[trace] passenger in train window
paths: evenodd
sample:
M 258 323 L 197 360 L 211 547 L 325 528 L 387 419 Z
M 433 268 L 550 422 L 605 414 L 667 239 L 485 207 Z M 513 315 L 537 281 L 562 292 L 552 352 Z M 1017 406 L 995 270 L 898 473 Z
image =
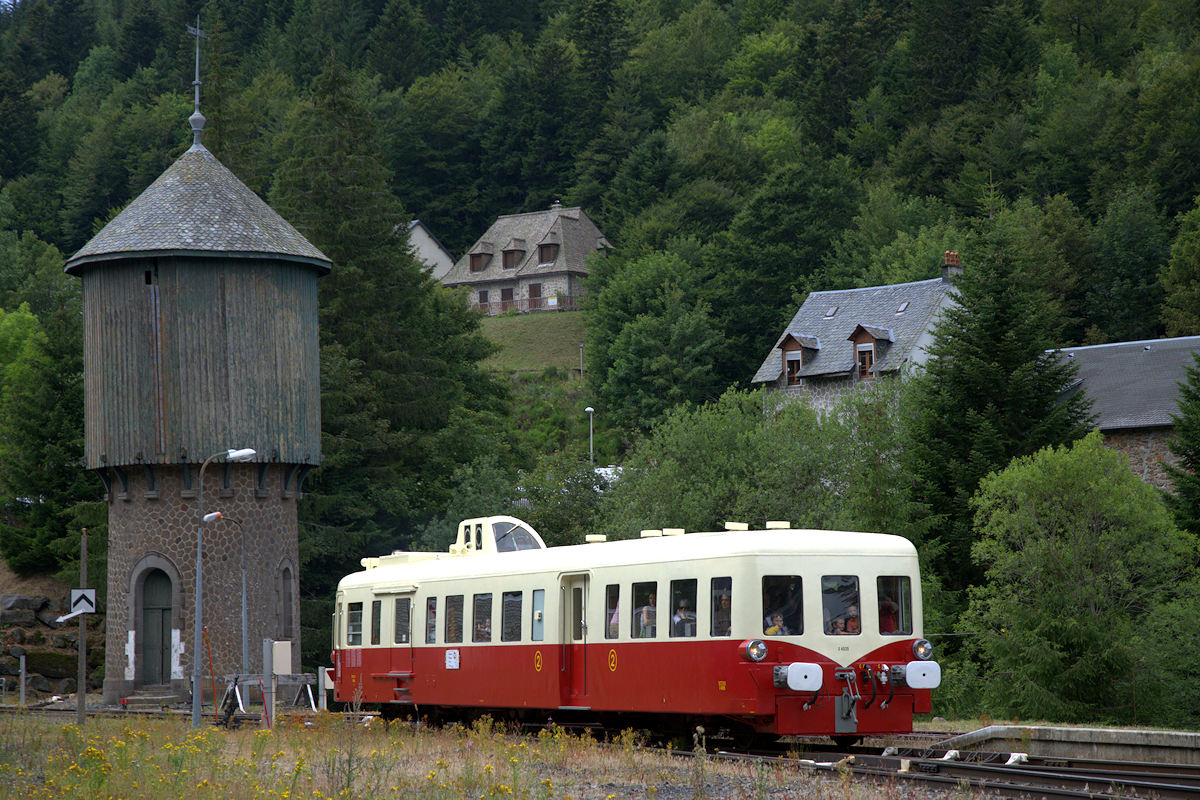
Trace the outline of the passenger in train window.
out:
M 885 596 L 881 596 L 879 602 L 879 632 L 882 634 L 891 634 L 896 633 L 898 628 L 897 617 L 898 605 L 889 597 Z
M 490 620 L 479 619 L 475 623 L 475 627 L 473 641 L 478 642 L 491 642 L 491 637 Z
M 678 603 L 675 613 L 672 618 L 672 635 L 678 637 L 695 637 L 695 615 L 691 608 L 688 599 L 681 598 Z
M 848 608 L 844 621 L 845 634 L 859 634 L 861 631 L 858 609 L 855 605 Z
M 784 623 L 783 613 L 777 612 L 771 615 L 770 620 L 771 624 L 765 628 L 764 633 L 768 635 L 786 635 L 790 632 Z
M 712 619 L 712 635 L 717 636 L 726 636 L 730 635 L 731 627 L 731 597 L 726 591 L 719 595 L 713 610 Z
M 634 628 L 631 635 L 639 639 L 652 639 L 658 635 L 659 614 L 658 603 L 658 595 L 655 590 L 656 583 L 634 583 L 634 605 L 637 610 L 634 616 Z M 642 601 L 641 606 L 637 606 L 638 601 Z

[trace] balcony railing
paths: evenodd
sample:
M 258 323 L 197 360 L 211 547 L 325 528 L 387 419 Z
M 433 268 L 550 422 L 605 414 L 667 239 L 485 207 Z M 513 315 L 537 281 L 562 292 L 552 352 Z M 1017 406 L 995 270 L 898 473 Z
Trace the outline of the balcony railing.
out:
M 509 312 L 522 313 L 536 313 L 578 310 L 580 296 L 561 296 L 526 299 L 503 300 L 494 302 L 474 304 L 485 316 L 494 316 Z

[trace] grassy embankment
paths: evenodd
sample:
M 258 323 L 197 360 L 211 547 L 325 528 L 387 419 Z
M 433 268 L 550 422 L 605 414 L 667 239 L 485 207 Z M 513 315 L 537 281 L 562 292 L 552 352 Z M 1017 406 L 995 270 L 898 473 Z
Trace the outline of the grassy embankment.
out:
M 793 766 L 718 762 L 705 756 L 682 762 L 660 752 L 640 750 L 632 733 L 623 734 L 611 747 L 555 729 L 530 738 L 509 735 L 484 718 L 470 729 L 416 730 L 406 725 L 350 724 L 347 717 L 324 714 L 283 719 L 273 732 L 247 727 L 232 732 L 209 727 L 195 732 L 185 718 L 90 719 L 84 728 L 26 714 L 0 717 L 0 800 L 39 800 L 119 798 L 123 800 L 218 800 L 350 800 L 354 798 L 568 798 L 610 800 L 621 798 L 810 798 L 828 800 L 887 796 L 849 784 L 847 777 L 818 777 Z

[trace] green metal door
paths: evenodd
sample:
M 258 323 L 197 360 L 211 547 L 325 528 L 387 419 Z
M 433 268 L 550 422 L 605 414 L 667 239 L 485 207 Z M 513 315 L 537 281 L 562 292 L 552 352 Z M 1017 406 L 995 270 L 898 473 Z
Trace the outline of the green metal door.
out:
M 171 642 L 172 588 L 170 579 L 164 571 L 155 569 L 147 574 L 143 587 L 143 610 L 142 629 L 140 638 L 142 646 L 143 683 L 147 685 L 167 684 L 171 676 Z

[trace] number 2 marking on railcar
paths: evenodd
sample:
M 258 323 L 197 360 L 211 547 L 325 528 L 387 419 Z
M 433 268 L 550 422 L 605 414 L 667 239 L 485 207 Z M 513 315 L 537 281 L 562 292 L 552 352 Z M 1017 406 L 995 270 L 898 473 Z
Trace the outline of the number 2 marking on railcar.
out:
M 617 668 L 617 655 L 614 649 L 610 649 L 608 656 L 608 664 L 610 671 L 616 672 Z
M 543 666 L 543 657 L 541 651 L 537 650 L 534 657 L 534 665 L 535 671 L 540 672 Z

